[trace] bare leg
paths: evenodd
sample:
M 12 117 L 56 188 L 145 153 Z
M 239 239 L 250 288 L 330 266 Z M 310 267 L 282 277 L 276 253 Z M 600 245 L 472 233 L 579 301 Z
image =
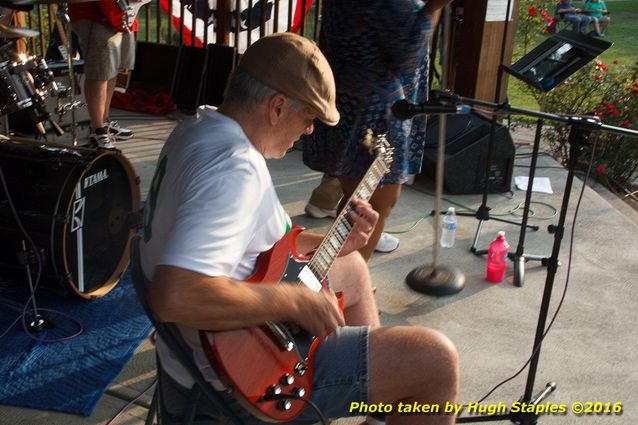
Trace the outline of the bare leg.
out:
M 108 118 L 109 118 L 110 106 L 113 95 L 116 85 L 116 78 L 114 78 L 108 81 L 107 94 L 106 102 L 104 106 L 104 113 L 102 122 L 104 123 L 107 122 Z
M 607 31 L 610 20 L 610 17 L 606 16 L 599 20 L 600 24 L 600 33 L 601 35 L 605 35 Z
M 329 274 L 333 290 L 344 292 L 345 302 L 344 316 L 347 324 L 352 326 L 365 325 L 377 328 L 380 324 L 377 307 L 373 295 L 371 281 L 366 261 L 362 257 L 359 252 L 354 252 L 346 256 L 337 258 Z
M 100 80 L 86 79 L 84 84 L 85 96 L 87 103 L 88 111 L 91 123 L 91 127 L 93 130 L 103 127 L 104 117 L 108 114 L 107 99 L 109 99 L 108 90 L 109 80 Z
M 399 200 L 402 185 L 396 184 L 388 184 L 376 189 L 370 200 L 370 204 L 379 214 L 379 219 L 374 231 L 371 236 L 367 245 L 359 250 L 366 261 L 371 257 L 385 227 L 386 222 L 394 206 Z M 360 179 L 355 179 L 348 177 L 340 177 L 344 195 L 340 209 L 342 208 L 346 201 L 356 189 Z
M 458 397 L 460 376 L 458 354 L 452 343 L 443 335 L 431 329 L 415 327 L 391 327 L 371 330 L 370 337 L 369 373 L 370 385 L 370 403 L 392 403 L 394 407 L 393 414 L 387 417 L 387 425 L 408 424 L 452 424 L 455 420 L 454 415 L 442 414 L 397 414 L 399 403 L 410 404 L 414 403 L 440 406 L 439 412 L 443 412 L 446 402 L 455 403 Z
M 594 24 L 595 30 L 598 35 L 602 35 L 601 28 L 598 18 L 593 17 L 592 20 L 592 21 Z

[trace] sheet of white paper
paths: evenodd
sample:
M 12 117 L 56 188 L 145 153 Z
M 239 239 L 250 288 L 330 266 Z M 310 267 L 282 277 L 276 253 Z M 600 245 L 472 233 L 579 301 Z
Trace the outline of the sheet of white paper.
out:
M 533 192 L 539 192 L 552 194 L 553 192 L 551 185 L 550 179 L 546 177 L 535 177 L 533 182 L 532 189 Z M 515 183 L 516 187 L 520 190 L 527 190 L 529 178 L 526 176 L 515 176 Z
M 508 0 L 488 0 L 485 20 L 488 22 L 493 21 L 505 21 Z M 513 20 L 512 19 L 513 7 L 514 2 L 511 2 L 510 6 L 509 21 Z

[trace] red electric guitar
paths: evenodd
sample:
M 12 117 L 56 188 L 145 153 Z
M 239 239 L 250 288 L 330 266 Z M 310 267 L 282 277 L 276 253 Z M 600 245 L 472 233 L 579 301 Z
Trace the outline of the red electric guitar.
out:
M 103 15 L 110 27 L 117 31 L 123 32 L 124 31 L 128 32 L 132 31 L 138 13 L 140 8 L 152 0 L 142 0 L 138 1 L 128 0 L 100 0 L 98 3 L 98 8 Z
M 299 415 L 307 404 L 298 398 L 309 398 L 311 389 L 313 357 L 319 339 L 293 324 L 269 322 L 260 327 L 249 328 L 218 332 L 200 331 L 200 339 L 208 360 L 221 381 L 226 385 L 232 396 L 250 412 L 260 419 L 271 422 L 288 421 Z M 328 272 L 352 230 L 347 214 L 352 210 L 349 202 L 339 215 L 311 258 L 300 256 L 295 247 L 295 240 L 303 228 L 295 227 L 290 231 L 268 251 L 260 254 L 254 274 L 246 281 L 255 283 L 266 282 L 304 283 L 314 291 L 327 290 L 326 279 Z M 377 137 L 374 147 L 375 159 L 352 196 L 365 201 L 369 200 L 392 161 L 392 151 L 383 135 Z M 369 144 L 372 137 L 370 130 L 366 139 Z

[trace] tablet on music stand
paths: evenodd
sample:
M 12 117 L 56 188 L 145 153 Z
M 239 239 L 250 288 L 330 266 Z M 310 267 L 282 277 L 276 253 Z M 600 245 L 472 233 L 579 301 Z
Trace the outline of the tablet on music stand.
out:
M 561 31 L 547 39 L 510 67 L 504 66 L 505 71 L 544 92 L 548 92 L 611 46 L 610 42 L 571 31 Z

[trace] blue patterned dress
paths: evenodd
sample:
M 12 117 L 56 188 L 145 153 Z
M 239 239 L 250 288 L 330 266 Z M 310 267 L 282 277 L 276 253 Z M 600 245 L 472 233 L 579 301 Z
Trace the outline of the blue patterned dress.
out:
M 312 135 L 303 137 L 303 161 L 310 168 L 335 176 L 362 177 L 374 160 L 361 143 L 368 127 L 376 133 L 387 133 L 388 140 L 395 149 L 394 158 L 390 173 L 385 176 L 382 183 L 404 184 L 408 175 L 420 172 L 425 140 L 425 116 L 401 122 L 392 116 L 391 107 L 396 101 L 404 98 L 414 103 L 426 100 L 428 88 L 428 39 L 432 30 L 430 16 L 424 11 L 424 3 L 419 0 L 368 1 L 362 0 L 327 0 L 323 2 L 321 35 L 319 45 L 330 63 L 335 75 L 337 94 L 337 107 L 342 117 L 336 127 L 330 127 L 318 122 Z

